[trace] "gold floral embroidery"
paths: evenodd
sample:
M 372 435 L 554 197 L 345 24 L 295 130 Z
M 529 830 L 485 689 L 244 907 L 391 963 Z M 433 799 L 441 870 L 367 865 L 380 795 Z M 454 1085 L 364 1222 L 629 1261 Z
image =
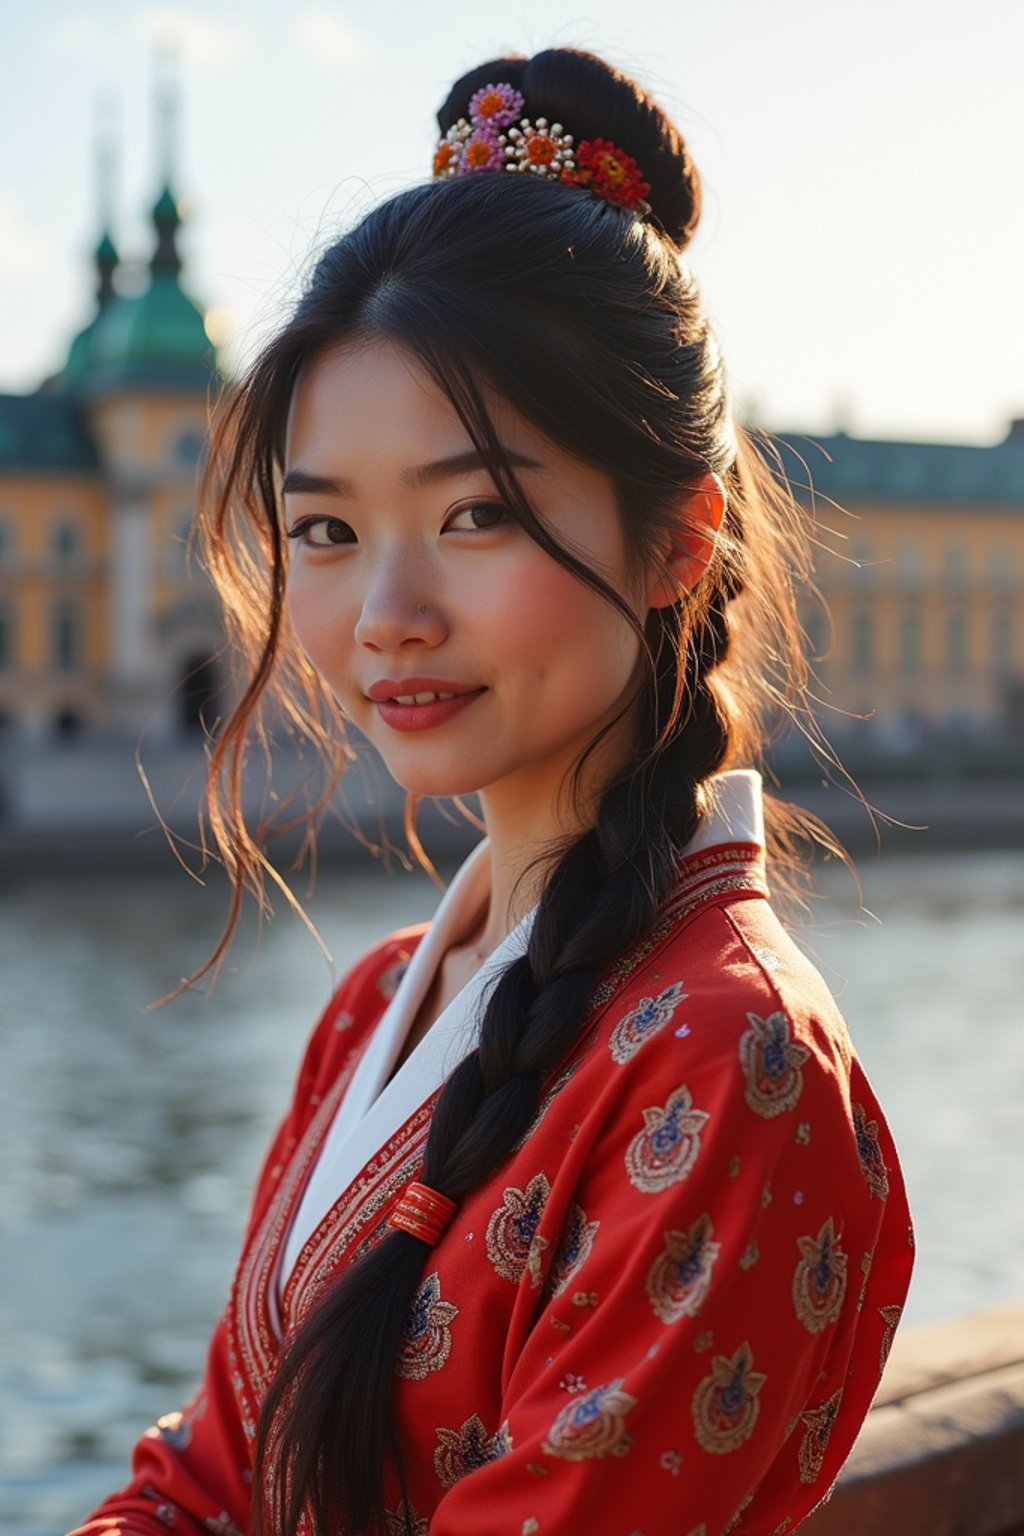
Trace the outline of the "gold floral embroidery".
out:
M 631 1183 L 645 1194 L 661 1192 L 688 1175 L 696 1161 L 700 1148 L 700 1133 L 710 1117 L 707 1112 L 694 1108 L 690 1091 L 684 1083 L 672 1093 L 663 1107 L 650 1107 L 643 1110 L 645 1126 L 631 1141 L 625 1156 L 626 1170 Z
M 433 1272 L 423 1281 L 412 1302 L 402 1343 L 395 1362 L 395 1374 L 407 1379 L 419 1380 L 444 1367 L 452 1348 L 450 1325 L 458 1315 L 458 1306 L 440 1299 L 440 1282 L 438 1272 Z
M 848 1256 L 841 1250 L 834 1231 L 833 1220 L 829 1216 L 816 1237 L 802 1236 L 796 1240 L 802 1256 L 793 1272 L 792 1295 L 797 1317 L 809 1333 L 819 1333 L 839 1316 L 846 1289 Z
M 753 1355 L 749 1342 L 744 1342 L 731 1358 L 722 1355 L 713 1357 L 711 1373 L 698 1385 L 691 1404 L 697 1441 L 707 1451 L 713 1454 L 723 1454 L 734 1450 L 750 1438 L 759 1414 L 759 1394 L 767 1376 L 753 1370 Z
M 665 1324 L 673 1323 L 683 1316 L 695 1316 L 709 1288 L 713 1266 L 720 1251 L 720 1244 L 713 1241 L 713 1229 L 710 1217 L 706 1212 L 698 1218 L 686 1232 L 671 1230 L 664 1234 L 664 1250 L 654 1261 L 645 1279 L 645 1290 L 655 1315 Z
M 820 1473 L 832 1427 L 835 1421 L 842 1396 L 842 1388 L 835 1391 L 825 1402 L 816 1408 L 810 1409 L 799 1415 L 806 1427 L 798 1455 L 801 1482 L 812 1483 Z
M 890 1304 L 878 1308 L 878 1312 L 885 1324 L 885 1328 L 881 1344 L 879 1368 L 881 1373 L 885 1370 L 891 1349 L 896 1328 L 902 1315 L 903 1307 L 899 1304 Z
M 385 1536 L 428 1536 L 429 1525 L 427 1520 L 419 1517 L 411 1504 L 403 1499 L 394 1511 L 385 1511 Z
M 552 1265 L 549 1281 L 552 1296 L 560 1295 L 584 1264 L 592 1249 L 600 1221 L 589 1222 L 585 1211 L 573 1201 L 566 1221 Z
M 609 1049 L 614 1060 L 621 1065 L 629 1061 L 651 1037 L 664 1028 L 671 1020 L 679 1003 L 687 997 L 680 981 L 667 986 L 657 997 L 645 997 L 616 1024 L 609 1039 Z
M 441 1427 L 434 1430 L 439 1443 L 434 1454 L 435 1472 L 442 1486 L 447 1489 L 468 1473 L 508 1453 L 513 1448 L 506 1421 L 494 1435 L 489 1436 L 483 1423 L 477 1414 L 473 1413 L 457 1431 Z
M 879 1143 L 878 1124 L 876 1120 L 868 1120 L 863 1105 L 853 1104 L 853 1119 L 859 1160 L 872 1196 L 885 1200 L 889 1192 L 888 1176 Z
M 544 1453 L 570 1461 L 582 1461 L 610 1455 L 620 1457 L 627 1454 L 632 1444 L 624 1424 L 625 1417 L 635 1405 L 637 1400 L 622 1390 L 623 1379 L 619 1378 L 569 1402 L 560 1412 L 549 1430 L 541 1448 Z
M 745 1101 L 757 1114 L 767 1119 L 795 1108 L 802 1091 L 802 1066 L 810 1056 L 808 1048 L 792 1039 L 790 1022 L 785 1012 L 777 1011 L 764 1018 L 749 1011 L 747 1017 L 751 1027 L 741 1038 L 739 1046 L 740 1061 L 746 1080 Z
M 503 1191 L 502 1204 L 489 1218 L 485 1239 L 488 1258 L 499 1276 L 517 1285 L 531 1260 L 536 1233 L 550 1190 L 550 1184 L 543 1173 L 538 1173 L 523 1189 L 508 1187 Z

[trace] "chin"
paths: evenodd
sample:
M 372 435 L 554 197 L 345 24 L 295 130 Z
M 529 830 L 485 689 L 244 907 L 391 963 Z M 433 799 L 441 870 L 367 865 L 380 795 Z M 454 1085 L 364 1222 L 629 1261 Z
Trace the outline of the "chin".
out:
M 478 774 L 473 774 L 466 769 L 445 771 L 425 764 L 402 766 L 392 764 L 384 760 L 383 765 L 395 783 L 407 793 L 424 798 L 451 798 L 475 794 L 485 787 Z

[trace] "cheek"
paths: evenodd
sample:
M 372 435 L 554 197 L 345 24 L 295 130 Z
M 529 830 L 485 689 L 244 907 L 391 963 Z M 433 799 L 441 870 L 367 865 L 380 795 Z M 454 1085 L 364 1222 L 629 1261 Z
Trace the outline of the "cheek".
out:
M 489 621 L 506 636 L 509 653 L 528 663 L 531 674 L 536 677 L 570 673 L 569 662 L 575 663 L 574 687 L 586 687 L 589 678 L 597 689 L 617 689 L 627 685 L 639 652 L 639 642 L 630 627 L 606 599 L 583 584 L 553 560 L 541 553 L 540 558 L 525 559 L 511 581 L 504 582 L 488 609 Z
M 346 630 L 352 629 L 340 585 L 316 580 L 315 575 L 298 567 L 290 574 L 286 591 L 286 605 L 292 627 L 301 646 L 317 667 L 330 674 L 330 660 L 341 656 Z

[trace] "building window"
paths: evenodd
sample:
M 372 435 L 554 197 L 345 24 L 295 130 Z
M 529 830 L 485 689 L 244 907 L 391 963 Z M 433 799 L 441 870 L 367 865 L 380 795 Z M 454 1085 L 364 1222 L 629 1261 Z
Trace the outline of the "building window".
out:
M 901 670 L 907 675 L 917 675 L 921 669 L 921 625 L 920 614 L 915 610 L 908 610 L 901 617 L 899 635 L 899 653 Z
M 992 585 L 998 589 L 1005 590 L 1013 588 L 1015 570 L 1014 551 L 1010 544 L 1002 543 L 991 546 L 989 553 L 989 568 Z
M 967 669 L 967 616 L 959 611 L 950 615 L 947 622 L 947 669 L 954 674 L 963 674 Z
M 862 610 L 853 614 L 851 630 L 851 646 L 852 666 L 855 673 L 862 676 L 870 674 L 874 669 L 874 628 L 873 615 L 868 611 Z
M 947 580 L 950 585 L 958 587 L 965 585 L 968 573 L 968 563 L 966 546 L 960 542 L 947 545 L 945 551 L 944 567 Z
M 997 675 L 1003 679 L 1012 675 L 1014 662 L 1013 651 L 1014 636 L 1013 631 L 1013 616 L 1010 611 L 996 613 L 992 621 L 992 662 Z
M 65 520 L 58 523 L 53 530 L 52 543 L 53 555 L 59 563 L 66 564 L 76 561 L 81 552 L 81 530 L 76 522 Z
M 921 585 L 924 574 L 923 550 L 917 542 L 905 541 L 898 547 L 897 562 L 897 569 L 900 580 L 905 586 L 916 587 Z
M 52 635 L 54 666 L 59 673 L 75 672 L 81 664 L 81 623 L 78 605 L 62 600 L 53 607 Z
M 11 604 L 6 601 L 0 604 L 0 672 L 9 671 L 14 667 L 15 658 L 14 617 Z

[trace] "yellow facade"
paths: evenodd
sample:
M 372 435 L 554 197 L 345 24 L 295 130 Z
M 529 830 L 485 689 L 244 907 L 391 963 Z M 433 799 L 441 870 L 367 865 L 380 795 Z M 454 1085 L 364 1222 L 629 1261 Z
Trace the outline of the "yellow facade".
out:
M 52 479 L 6 476 L 0 479 L 0 603 L 6 616 L 3 666 L 0 670 L 0 714 L 8 720 L 17 720 L 27 694 L 54 719 L 66 712 L 82 718 L 94 718 L 101 707 L 102 681 L 109 663 L 108 555 L 108 501 L 105 487 L 92 478 Z
M 823 535 L 833 552 L 821 552 L 816 561 L 816 579 L 830 615 L 827 627 L 815 605 L 807 605 L 807 624 L 814 652 L 823 657 L 815 664 L 831 707 L 876 718 L 879 738 L 897 738 L 901 733 L 968 726 L 996 732 L 1006 724 L 1024 676 L 1024 620 L 1020 600 L 1024 568 L 1024 509 L 1005 507 L 903 505 L 876 503 L 846 506 L 850 517 L 833 513 L 825 520 L 846 538 Z

